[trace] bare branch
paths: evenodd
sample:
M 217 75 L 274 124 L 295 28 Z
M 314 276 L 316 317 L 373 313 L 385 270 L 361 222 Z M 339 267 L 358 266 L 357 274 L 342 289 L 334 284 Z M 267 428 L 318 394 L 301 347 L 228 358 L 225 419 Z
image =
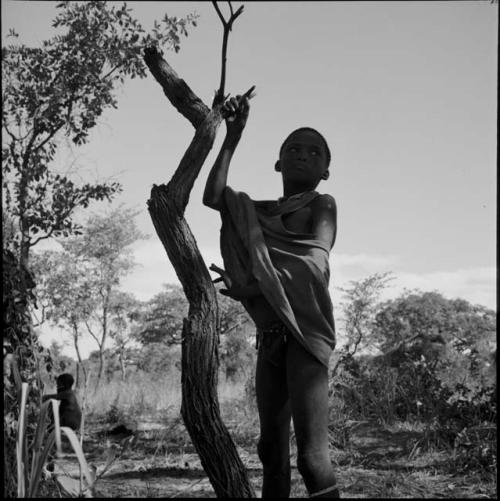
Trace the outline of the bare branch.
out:
M 99 347 L 101 347 L 101 343 L 100 339 L 96 336 L 90 327 L 87 320 L 86 322 L 85 320 L 85 324 L 86 326 L 88 331 L 93 338 L 94 338 L 97 343 Z
M 222 23 L 225 28 L 227 24 L 227 23 L 220 10 L 216 1 L 212 1 L 213 4 Z
M 231 27 L 232 29 L 232 24 L 243 11 L 244 10 L 244 6 L 243 5 L 239 7 L 232 17 L 230 21 Z
M 14 141 L 18 141 L 19 139 L 11 132 L 7 126 L 7 124 L 5 120 L 4 120 L 2 125 L 5 130 L 12 139 Z
M 222 53 L 221 74 L 220 84 L 213 101 L 213 106 L 220 104 L 224 101 L 224 93 L 226 76 L 227 46 L 229 33 L 232 29 L 232 26 L 237 17 L 243 12 L 243 5 L 238 8 L 236 12 L 233 12 L 231 2 L 228 2 L 230 7 L 231 13 L 230 19 L 226 22 L 218 6 L 216 1 L 213 1 L 214 6 L 223 24 L 224 31 L 223 34 Z
M 144 60 L 153 75 L 162 87 L 166 96 L 176 109 L 190 121 L 195 128 L 198 128 L 207 116 L 210 110 L 196 95 L 186 83 L 177 74 L 169 64 L 164 60 L 155 47 L 148 47 L 145 51 Z
M 33 152 L 35 152 L 42 148 L 47 142 L 54 138 L 54 137 L 57 133 L 62 127 L 62 125 L 58 126 L 60 127 L 55 127 L 55 128 L 48 131 L 48 136 L 44 139 L 43 139 L 41 143 L 36 146 L 33 150 Z
M 118 64 L 114 67 L 107 73 L 101 77 L 104 80 L 110 76 L 114 72 L 122 66 L 123 66 L 123 63 L 119 63 L 121 64 Z

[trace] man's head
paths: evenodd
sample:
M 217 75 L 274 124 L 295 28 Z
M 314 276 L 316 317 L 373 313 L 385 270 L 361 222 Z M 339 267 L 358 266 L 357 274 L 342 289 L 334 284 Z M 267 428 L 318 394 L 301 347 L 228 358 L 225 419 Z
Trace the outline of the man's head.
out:
M 58 392 L 71 389 L 72 386 L 74 382 L 74 379 L 72 375 L 67 373 L 66 373 L 59 375 L 56 380 L 57 390 Z
M 292 132 L 285 140 L 280 149 L 279 159 L 275 165 L 275 170 L 282 173 L 283 178 L 285 182 L 289 181 L 295 184 L 303 184 L 305 189 L 314 189 L 322 179 L 326 180 L 329 176 L 329 172 L 328 168 L 331 160 L 331 153 L 325 138 L 315 129 L 307 127 L 302 127 Z

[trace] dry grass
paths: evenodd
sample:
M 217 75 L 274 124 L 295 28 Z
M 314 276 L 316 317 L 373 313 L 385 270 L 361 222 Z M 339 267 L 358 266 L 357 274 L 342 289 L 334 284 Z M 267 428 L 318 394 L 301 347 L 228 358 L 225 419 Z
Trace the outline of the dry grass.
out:
M 345 447 L 333 446 L 332 457 L 343 497 L 362 498 L 496 498 L 496 478 L 493 473 L 487 476 L 469 473 L 460 475 L 449 471 L 446 467 L 452 459 L 449 447 L 442 449 L 436 441 L 427 444 L 428 426 L 418 422 L 396 422 L 390 425 L 379 425 L 367 421 L 355 426 L 347 420 L 350 429 Z M 214 493 L 202 470 L 180 416 L 181 391 L 180 376 L 176 373 L 151 382 L 149 378 L 135 375 L 125 383 L 115 382 L 100 387 L 88 400 L 93 422 L 97 418 L 105 418 L 112 404 L 116 406 L 124 416 L 132 416 L 143 423 L 156 420 L 163 427 L 141 432 L 137 449 L 117 471 L 123 471 L 123 479 L 110 478 L 106 494 L 115 495 L 120 488 L 120 496 L 138 495 L 152 497 L 214 497 Z M 240 456 L 249 469 L 254 487 L 259 491 L 261 479 L 260 464 L 256 455 L 256 445 L 259 431 L 258 418 L 255 403 L 245 392 L 245 383 L 228 381 L 221 377 L 218 390 L 222 418 L 237 445 Z M 141 471 L 153 472 L 159 469 L 185 471 L 185 475 L 180 475 L 175 480 L 169 476 L 140 478 L 128 478 L 134 463 L 141 463 Z M 298 471 L 293 468 L 291 497 L 306 497 L 307 493 Z M 295 444 L 292 442 L 292 465 L 295 465 Z M 193 477 L 194 471 L 204 476 L 203 481 Z M 118 482 L 114 488 L 111 481 Z
M 146 414 L 156 415 L 166 410 L 173 413 L 180 411 L 181 397 L 180 375 L 178 379 L 176 374 L 163 376 L 152 381 L 148 375 L 140 374 L 135 374 L 126 381 L 112 381 L 106 384 L 101 384 L 96 390 L 90 390 L 87 400 L 87 406 L 88 414 L 94 418 L 100 417 L 104 418 L 113 406 L 118 409 L 125 415 L 131 418 Z

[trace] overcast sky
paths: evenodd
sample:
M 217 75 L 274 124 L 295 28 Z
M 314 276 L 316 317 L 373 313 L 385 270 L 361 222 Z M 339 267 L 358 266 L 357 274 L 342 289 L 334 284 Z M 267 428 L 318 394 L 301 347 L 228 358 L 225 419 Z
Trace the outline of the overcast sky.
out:
M 459 297 L 494 308 L 496 303 L 496 164 L 498 5 L 488 1 L 404 2 L 245 2 L 245 11 L 236 22 L 229 38 L 227 91 L 235 95 L 257 85 L 246 130 L 231 164 L 229 183 L 237 190 L 247 191 L 256 200 L 282 196 L 281 179 L 273 168 L 282 141 L 290 131 L 302 125 L 316 128 L 328 139 L 333 157 L 330 180 L 320 183 L 318 191 L 334 195 L 338 206 L 338 238 L 331 256 L 333 302 L 337 309 L 341 295 L 338 288 L 374 273 L 392 271 L 397 278 L 388 294 L 393 296 L 405 289 L 438 290 L 447 297 Z M 136 259 L 142 265 L 123 283 L 123 288 L 147 300 L 162 289 L 162 284 L 178 281 L 156 234 L 145 205 L 152 185 L 169 181 L 192 137 L 193 127 L 170 105 L 153 76 L 146 79 L 127 82 L 120 93 L 118 110 L 107 111 L 87 146 L 63 153 L 61 166 L 73 161 L 90 175 L 118 179 L 125 189 L 117 201 L 141 209 L 138 221 L 151 238 L 135 244 Z M 181 16 L 193 11 L 199 13 L 198 28 L 191 28 L 178 53 L 166 52 L 167 61 L 208 105 L 220 79 L 221 25 L 211 2 L 157 2 L 127 2 L 146 29 L 165 14 Z M 222 125 L 215 145 L 193 189 L 186 216 L 207 263 L 222 263 L 218 250 L 220 222 L 218 214 L 200 204 L 206 178 L 226 129 Z M 2 1 L 2 39 L 5 44 L 6 28 L 15 28 L 24 44 L 35 45 L 54 34 L 51 24 L 57 2 Z

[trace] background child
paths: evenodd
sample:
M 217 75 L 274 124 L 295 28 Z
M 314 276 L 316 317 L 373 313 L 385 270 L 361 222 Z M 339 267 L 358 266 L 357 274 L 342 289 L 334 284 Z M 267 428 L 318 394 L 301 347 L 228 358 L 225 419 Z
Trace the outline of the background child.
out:
M 74 383 L 74 379 L 72 375 L 68 373 L 65 373 L 58 376 L 56 380 L 57 389 L 57 393 L 43 396 L 42 401 L 45 401 L 49 399 L 55 399 L 60 401 L 59 412 L 60 425 L 68 427 L 78 432 L 80 429 L 82 414 L 75 394 L 72 389 Z

